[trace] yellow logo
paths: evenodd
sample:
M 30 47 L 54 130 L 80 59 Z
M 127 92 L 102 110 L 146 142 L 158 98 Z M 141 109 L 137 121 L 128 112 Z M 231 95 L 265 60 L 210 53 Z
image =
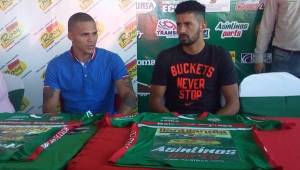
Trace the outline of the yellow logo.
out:
M 126 8 L 132 1 L 133 0 L 119 0 L 119 7 L 122 9 Z
M 4 72 L 7 73 L 12 74 L 18 76 L 24 72 L 26 70 L 27 66 L 25 62 L 21 61 L 18 59 L 17 59 L 11 63 L 7 66 L 8 68 L 9 69 Z
M 20 23 L 18 23 L 17 21 L 13 23 L 6 27 L 6 32 L 3 33 L 0 37 L 1 46 L 5 49 L 11 45 L 15 40 L 17 38 L 22 35 L 22 29 Z
M 29 99 L 24 96 L 22 100 L 21 107 L 21 111 L 24 111 L 30 104 L 29 100 L 27 100 Z
M 119 36 L 119 43 L 120 47 L 125 48 L 128 44 L 132 42 L 135 37 L 136 39 L 137 33 L 136 22 L 134 21 L 130 23 L 125 27 L 125 28 L 124 32 Z
M 39 7 L 44 11 L 50 6 L 51 6 L 52 2 L 53 4 L 52 0 L 38 0 Z
M 3 11 L 4 11 L 10 6 L 14 3 L 14 0 L 0 0 L 0 10 Z
M 97 33 L 99 38 L 101 35 L 102 35 L 105 30 L 105 26 L 103 22 L 99 21 L 97 21 L 96 23 L 97 29 Z
M 79 0 L 80 6 L 81 9 L 84 10 L 88 8 L 94 1 L 92 0 Z
M 234 51 L 229 51 L 230 56 L 233 62 L 235 63 L 236 59 L 236 52 Z
M 132 78 L 137 76 L 137 62 L 138 61 L 134 60 L 132 61 L 126 65 L 128 70 L 129 76 Z
M 53 23 L 48 26 L 47 27 L 44 33 L 43 32 L 40 38 L 40 42 L 43 48 L 45 49 L 47 48 L 63 33 L 64 29 L 63 25 L 56 21 L 56 22 Z

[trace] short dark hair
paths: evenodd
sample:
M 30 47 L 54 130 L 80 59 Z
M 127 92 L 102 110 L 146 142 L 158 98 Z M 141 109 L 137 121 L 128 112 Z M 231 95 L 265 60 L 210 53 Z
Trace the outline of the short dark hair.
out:
M 72 28 L 72 26 L 73 28 L 75 24 L 79 22 L 84 22 L 88 21 L 95 22 L 94 20 L 89 14 L 81 12 L 79 12 L 74 14 L 69 18 L 68 23 L 68 31 L 70 32 Z
M 188 12 L 196 13 L 194 14 L 198 15 L 202 15 L 204 20 L 205 16 L 206 7 L 202 4 L 196 1 L 192 0 L 187 0 L 189 1 L 185 1 L 180 3 L 176 6 L 175 13 L 176 15 Z

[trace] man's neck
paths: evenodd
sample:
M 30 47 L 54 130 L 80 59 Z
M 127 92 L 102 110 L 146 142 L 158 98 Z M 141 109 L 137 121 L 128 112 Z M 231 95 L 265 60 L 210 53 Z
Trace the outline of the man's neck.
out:
M 205 45 L 205 41 L 203 40 L 199 40 L 194 43 L 188 46 L 184 46 L 184 44 L 182 47 L 184 51 L 188 54 L 193 55 L 200 53 L 203 49 Z
M 93 54 L 87 54 L 80 51 L 72 48 L 71 51 L 73 56 L 78 60 L 83 63 L 84 63 L 88 62 L 91 58 Z

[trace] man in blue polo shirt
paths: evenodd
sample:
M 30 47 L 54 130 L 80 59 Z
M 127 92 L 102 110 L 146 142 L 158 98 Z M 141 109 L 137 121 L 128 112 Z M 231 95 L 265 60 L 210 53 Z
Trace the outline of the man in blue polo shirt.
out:
M 136 106 L 136 97 L 133 91 L 131 81 L 124 63 L 120 57 L 116 54 L 101 48 L 96 48 L 97 38 L 98 38 L 95 20 L 90 15 L 80 12 L 71 16 L 68 22 L 68 38 L 72 41 L 72 45 L 71 49 L 56 57 L 49 62 L 45 75 L 43 95 L 43 113 L 49 113 L 56 114 L 57 107 L 61 102 L 62 106 L 62 111 L 66 113 L 83 113 L 89 111 L 96 113 L 102 113 L 106 112 L 115 113 L 116 111 L 114 107 L 115 87 L 121 99 L 121 104 L 117 112 L 126 114 L 130 112 L 132 108 Z

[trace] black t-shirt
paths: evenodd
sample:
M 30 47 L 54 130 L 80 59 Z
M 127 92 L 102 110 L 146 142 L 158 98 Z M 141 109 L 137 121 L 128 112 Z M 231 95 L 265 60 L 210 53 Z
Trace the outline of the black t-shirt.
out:
M 223 48 L 206 44 L 202 51 L 195 55 L 190 55 L 184 52 L 180 45 L 162 51 L 157 57 L 154 69 L 151 83 L 154 85 L 158 85 L 167 86 L 165 96 L 166 106 L 171 112 L 188 113 L 197 113 L 206 111 L 214 113 L 221 107 L 220 102 L 221 86 L 234 84 L 237 83 L 237 78 L 234 67 L 228 52 L 226 52 Z

